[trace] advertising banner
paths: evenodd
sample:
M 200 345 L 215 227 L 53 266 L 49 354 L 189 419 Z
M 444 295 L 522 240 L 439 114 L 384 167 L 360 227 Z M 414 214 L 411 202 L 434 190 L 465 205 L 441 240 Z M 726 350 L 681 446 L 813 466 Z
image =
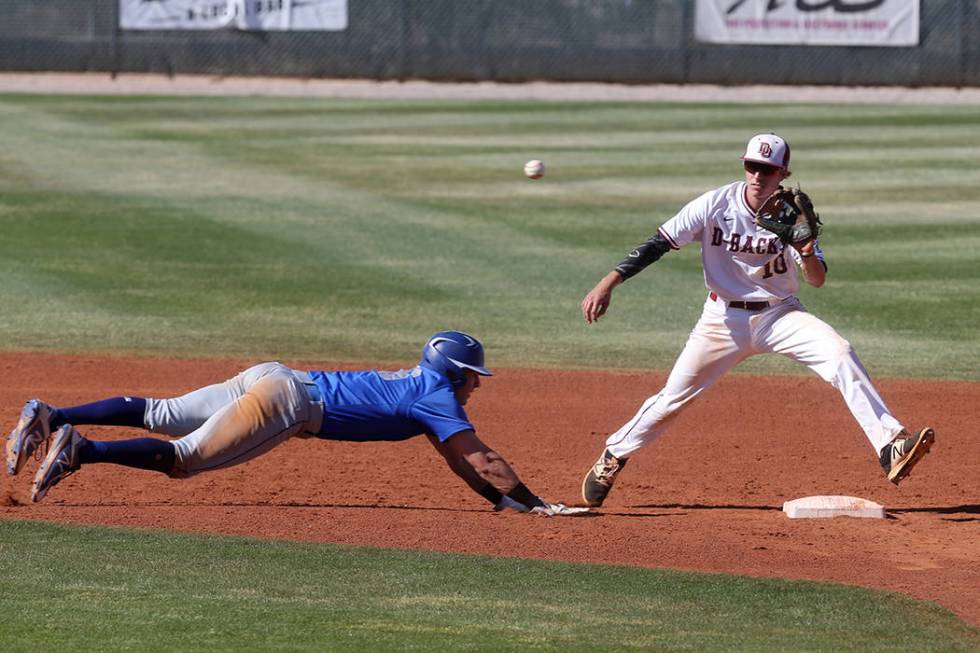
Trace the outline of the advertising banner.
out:
M 916 46 L 919 41 L 920 0 L 698 0 L 695 9 L 695 38 L 701 42 L 723 44 L 792 45 L 849 45 L 903 47 Z
M 233 29 L 260 31 L 346 31 L 348 20 L 347 0 L 120 0 L 120 28 L 127 30 L 198 30 Z

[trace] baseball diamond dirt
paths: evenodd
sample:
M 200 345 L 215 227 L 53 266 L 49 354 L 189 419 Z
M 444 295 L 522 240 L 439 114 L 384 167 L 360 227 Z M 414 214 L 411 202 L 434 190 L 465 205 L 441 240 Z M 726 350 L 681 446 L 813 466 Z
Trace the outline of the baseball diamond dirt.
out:
M 293 440 L 249 464 L 177 483 L 157 473 L 95 464 L 60 483 L 41 504 L 29 504 L 33 460 L 17 479 L 3 475 L 0 517 L 159 528 L 311 541 L 526 557 L 831 581 L 890 590 L 941 604 L 974 625 L 980 625 L 980 451 L 973 436 L 980 383 L 883 379 L 878 384 L 894 409 L 911 424 L 931 423 L 937 429 L 937 444 L 909 479 L 896 488 L 884 478 L 875 456 L 834 389 L 815 377 L 758 377 L 735 374 L 728 376 L 680 417 L 670 432 L 635 460 L 595 518 L 548 519 L 494 511 L 451 473 L 423 438 L 395 444 Z M 576 502 L 581 478 L 606 434 L 664 381 L 664 373 L 495 369 L 496 375 L 467 408 L 482 438 L 508 458 L 533 489 L 557 501 Z M 164 359 L 0 353 L 2 429 L 13 428 L 24 400 L 37 396 L 63 406 L 123 392 L 168 397 L 233 374 L 254 361 Z M 867 498 L 885 505 L 889 518 L 790 520 L 780 509 L 785 500 L 816 494 L 841 494 Z M 805 424 L 790 415 L 776 415 L 756 399 L 780 392 L 808 398 L 795 414 L 807 415 Z M 88 426 L 83 431 L 103 439 L 134 437 L 139 430 Z M 336 366 L 324 361 L 283 361 L 300 369 L 373 368 L 373 364 Z

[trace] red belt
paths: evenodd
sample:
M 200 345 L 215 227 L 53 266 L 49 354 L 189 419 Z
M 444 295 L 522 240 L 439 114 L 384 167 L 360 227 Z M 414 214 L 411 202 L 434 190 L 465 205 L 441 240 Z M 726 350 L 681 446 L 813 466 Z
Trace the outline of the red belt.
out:
M 761 301 L 757 302 L 733 301 L 729 301 L 727 303 L 727 307 L 752 311 L 758 311 L 766 309 L 770 306 L 769 302 L 765 302 Z M 716 293 L 712 291 L 709 293 L 709 297 L 714 301 L 720 300 Z

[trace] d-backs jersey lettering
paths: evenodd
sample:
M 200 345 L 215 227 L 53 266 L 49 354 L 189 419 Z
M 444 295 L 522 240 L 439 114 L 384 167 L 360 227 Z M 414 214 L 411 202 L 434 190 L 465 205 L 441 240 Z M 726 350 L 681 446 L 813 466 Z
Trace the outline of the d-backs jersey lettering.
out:
M 660 227 L 659 233 L 676 249 L 695 241 L 700 241 L 706 287 L 727 301 L 763 301 L 780 300 L 795 294 L 799 287 L 797 268 L 801 262 L 799 254 L 793 247 L 785 245 L 772 233 L 755 225 L 754 216 L 745 199 L 745 181 L 738 181 L 708 192 L 690 202 L 677 214 Z M 815 242 L 815 254 L 823 263 L 825 255 Z

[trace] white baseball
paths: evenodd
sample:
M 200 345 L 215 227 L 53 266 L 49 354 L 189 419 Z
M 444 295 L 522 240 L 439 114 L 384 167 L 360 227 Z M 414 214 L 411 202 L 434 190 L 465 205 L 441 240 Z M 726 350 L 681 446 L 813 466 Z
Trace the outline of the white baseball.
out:
M 524 174 L 531 179 L 538 179 L 544 176 L 545 171 L 545 167 L 543 162 L 539 160 L 528 160 L 524 166 Z

